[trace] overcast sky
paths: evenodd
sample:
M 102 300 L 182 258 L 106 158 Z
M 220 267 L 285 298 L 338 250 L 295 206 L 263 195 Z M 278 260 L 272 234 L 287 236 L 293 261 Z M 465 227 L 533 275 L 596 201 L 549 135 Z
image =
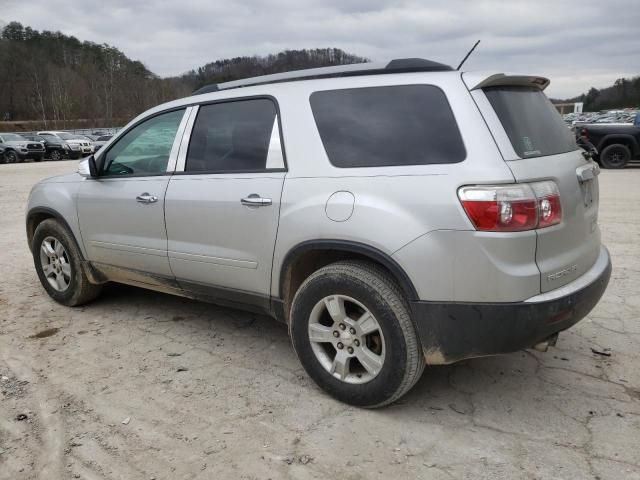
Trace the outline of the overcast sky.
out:
M 142 61 L 150 70 L 162 76 L 176 75 L 216 59 L 245 55 L 274 53 L 289 48 L 337 47 L 376 60 L 417 56 L 456 65 L 477 38 L 483 41 L 463 69 L 470 70 L 514 71 L 548 76 L 552 80 L 546 94 L 564 99 L 584 92 L 591 86 L 610 86 L 617 77 L 640 75 L 640 0 L 441 0 L 405 1 L 383 0 L 248 0 L 244 1 L 226 0 L 0 0 L 0 19 L 5 23 L 15 20 L 39 30 L 58 30 L 85 40 L 114 45 L 131 58 Z

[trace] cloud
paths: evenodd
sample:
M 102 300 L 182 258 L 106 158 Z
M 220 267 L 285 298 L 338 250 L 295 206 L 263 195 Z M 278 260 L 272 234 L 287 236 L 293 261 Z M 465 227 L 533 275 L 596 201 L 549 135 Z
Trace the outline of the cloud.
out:
M 567 97 L 582 93 L 592 86 L 609 86 L 616 78 L 640 74 L 640 55 L 636 52 L 640 34 L 640 9 L 636 0 L 536 0 L 433 0 L 429 1 L 359 0 L 231 0 L 221 1 L 199 0 L 111 0 L 57 0 L 54 9 L 49 0 L 3 0 L 2 16 L 5 22 L 16 20 L 37 29 L 59 30 L 85 40 L 112 44 L 162 76 L 176 75 L 216 59 L 244 55 L 273 53 L 286 48 L 336 47 L 377 60 L 417 56 L 456 65 L 478 38 L 482 43 L 466 65 L 466 69 L 527 72 L 548 76 L 553 81 L 547 92 L 552 96 Z

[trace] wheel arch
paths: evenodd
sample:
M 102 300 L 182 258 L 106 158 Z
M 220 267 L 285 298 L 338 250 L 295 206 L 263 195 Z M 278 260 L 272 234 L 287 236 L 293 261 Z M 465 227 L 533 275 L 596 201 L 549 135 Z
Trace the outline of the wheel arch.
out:
M 305 278 L 318 269 L 333 262 L 350 259 L 363 259 L 379 265 L 386 270 L 397 283 L 409 301 L 418 299 L 418 294 L 410 278 L 401 266 L 388 254 L 376 248 L 366 244 L 354 241 L 333 239 L 318 239 L 305 241 L 296 245 L 288 251 L 280 267 L 280 274 L 278 282 L 278 296 L 277 301 L 281 304 L 275 315 L 288 323 L 288 308 L 296 291 Z
M 85 260 L 82 250 L 73 230 L 63 216 L 57 211 L 48 207 L 34 207 L 28 211 L 26 218 L 26 232 L 29 249 L 32 250 L 32 243 L 34 234 L 37 227 L 42 221 L 49 219 L 54 219 L 63 225 L 68 231 L 74 241 L 83 260 Z
M 611 134 L 604 137 L 599 143 L 597 147 L 598 152 L 602 152 L 603 149 L 611 145 L 617 144 L 621 144 L 627 146 L 631 151 L 632 155 L 636 155 L 640 151 L 640 147 L 637 140 L 633 136 L 629 134 Z

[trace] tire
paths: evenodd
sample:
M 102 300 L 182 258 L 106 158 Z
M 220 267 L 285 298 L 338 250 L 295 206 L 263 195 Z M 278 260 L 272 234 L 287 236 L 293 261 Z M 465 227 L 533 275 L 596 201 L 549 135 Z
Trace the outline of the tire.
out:
M 340 401 L 360 407 L 371 408 L 381 407 L 395 401 L 408 392 L 421 376 L 425 365 L 423 353 L 406 302 L 400 289 L 384 270 L 371 263 L 360 261 L 345 261 L 328 265 L 316 271 L 304 281 L 294 296 L 290 313 L 290 331 L 295 351 L 307 373 L 322 389 Z M 369 331 L 372 325 L 368 312 L 378 327 L 372 334 L 364 335 L 365 320 Z M 332 316 L 324 306 L 339 305 Z M 310 326 L 316 334 L 320 341 L 311 341 Z M 336 319 L 344 318 L 341 312 L 347 312 L 343 330 L 341 321 Z M 347 362 L 337 361 L 339 355 L 348 357 Z M 346 370 L 335 366 L 347 364 Z
M 5 152 L 5 157 L 6 163 L 18 163 L 19 160 L 17 155 L 14 151 L 10 150 Z
M 53 161 L 58 161 L 62 159 L 63 157 L 62 152 L 59 150 L 52 150 L 50 155 L 50 159 Z
M 103 286 L 90 283 L 82 267 L 82 258 L 76 243 L 67 229 L 54 219 L 48 219 L 41 222 L 36 228 L 32 242 L 32 251 L 36 270 L 41 283 L 51 298 L 57 302 L 67 306 L 79 306 L 94 300 L 100 293 Z M 57 264 L 43 251 L 43 244 L 46 240 L 59 259 Z M 53 267 L 59 268 L 59 276 L 64 278 L 61 281 L 66 287 L 53 279 L 53 283 L 58 283 L 56 288 L 48 278 L 54 278 L 55 272 L 51 271 Z M 47 274 L 43 265 L 46 260 L 49 264 Z M 59 278 L 57 274 L 55 278 Z
M 599 157 L 600 163 L 604 168 L 613 169 L 619 169 L 625 167 L 631 159 L 631 151 L 626 145 L 620 144 L 613 144 L 604 148 L 601 152 Z

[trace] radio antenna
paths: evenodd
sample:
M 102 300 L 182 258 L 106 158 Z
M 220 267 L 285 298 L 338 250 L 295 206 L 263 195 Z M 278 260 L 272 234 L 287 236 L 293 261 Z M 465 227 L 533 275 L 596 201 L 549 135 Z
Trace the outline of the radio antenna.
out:
M 459 70 L 476 48 L 480 42 L 480 40 L 478 40 L 466 55 L 462 60 L 458 66 L 456 70 Z

